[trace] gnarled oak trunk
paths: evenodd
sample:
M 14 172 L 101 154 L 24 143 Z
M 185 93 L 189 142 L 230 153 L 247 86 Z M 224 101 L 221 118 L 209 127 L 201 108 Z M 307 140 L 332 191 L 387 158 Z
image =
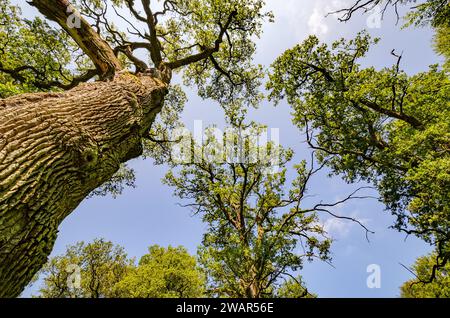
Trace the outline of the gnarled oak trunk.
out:
M 67 92 L 26 94 L 0 101 L 0 297 L 14 297 L 19 295 L 33 276 L 47 260 L 57 235 L 58 226 L 79 204 L 90 192 L 109 179 L 118 169 L 120 164 L 141 154 L 141 137 L 150 127 L 161 106 L 168 87 L 163 81 L 146 76 L 136 76 L 129 74 L 117 75 L 111 82 L 99 82 L 83 84 Z

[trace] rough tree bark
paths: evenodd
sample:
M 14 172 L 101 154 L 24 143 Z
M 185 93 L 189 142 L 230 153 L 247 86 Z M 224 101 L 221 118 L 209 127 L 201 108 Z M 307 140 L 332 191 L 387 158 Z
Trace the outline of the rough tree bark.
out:
M 168 86 L 164 82 L 145 76 L 138 77 L 130 74 L 116 76 L 113 81 L 83 84 L 70 91 L 59 93 L 26 94 L 0 101 L 0 297 L 16 297 L 46 261 L 55 241 L 59 224 L 69 215 L 90 192 L 106 181 L 118 170 L 120 163 L 140 155 L 142 151 L 141 143 L 143 134 L 147 132 L 159 110 Z
M 74 11 L 67 0 L 34 0 L 30 2 L 47 18 L 57 22 L 92 60 L 102 81 L 82 84 L 67 92 L 27 94 L 0 100 L 0 297 L 17 297 L 46 261 L 56 239 L 59 224 L 69 215 L 90 192 L 111 178 L 118 169 L 120 164 L 138 156 L 142 153 L 142 137 L 148 130 L 161 109 L 163 100 L 167 92 L 171 72 L 169 68 L 159 65 L 161 78 L 153 78 L 147 75 L 133 75 L 125 71 L 117 72 L 123 68 L 110 46 L 81 17 L 80 27 L 72 28 L 67 25 L 68 18 Z

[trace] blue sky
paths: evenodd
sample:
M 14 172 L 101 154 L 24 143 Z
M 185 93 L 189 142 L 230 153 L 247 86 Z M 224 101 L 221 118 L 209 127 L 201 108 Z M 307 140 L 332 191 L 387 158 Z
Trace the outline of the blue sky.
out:
M 130 166 L 136 170 L 137 189 L 127 189 L 116 200 L 109 197 L 98 197 L 86 200 L 63 222 L 52 255 L 63 254 L 67 245 L 80 241 L 88 241 L 102 237 L 124 246 L 129 255 L 138 258 L 147 252 L 147 247 L 153 244 L 178 246 L 183 244 L 194 255 L 205 229 L 199 218 L 191 215 L 190 211 L 177 205 L 180 200 L 172 196 L 172 189 L 159 182 L 167 170 L 166 166 L 154 166 L 151 160 L 132 160 Z M 362 200 L 341 206 L 335 211 L 343 215 L 352 216 L 364 221 L 375 234 L 370 236 L 370 242 L 366 241 L 364 231 L 356 224 L 323 218 L 327 228 L 334 239 L 332 247 L 333 267 L 317 261 L 307 264 L 302 272 L 309 289 L 321 297 L 398 297 L 400 285 L 412 276 L 400 264 L 411 265 L 417 257 L 426 254 L 429 250 L 427 245 L 411 237 L 405 240 L 405 236 L 389 228 L 394 219 L 377 200 Z M 268 6 L 275 13 L 276 23 L 264 25 L 264 33 L 258 43 L 256 62 L 268 66 L 285 50 L 302 41 L 310 34 L 316 33 L 323 41 L 330 42 L 341 37 L 350 38 L 367 26 L 367 16 L 356 15 L 349 23 L 339 23 L 334 16 L 324 17 L 326 13 L 342 7 L 352 1 L 302 0 L 267 0 Z M 392 65 L 395 61 L 390 54 L 392 49 L 403 53 L 402 66 L 411 74 L 426 70 L 429 65 L 439 61 L 431 48 L 432 30 L 411 28 L 402 30 L 391 13 L 387 15 L 379 27 L 367 29 L 371 34 L 383 40 L 372 49 L 364 63 L 379 68 Z M 302 143 L 303 137 L 298 129 L 291 124 L 290 108 L 285 102 L 276 107 L 265 101 L 259 109 L 250 111 L 247 119 L 266 124 L 269 128 L 280 128 L 280 141 L 283 146 L 292 148 L 296 153 L 294 163 L 309 157 L 309 151 Z M 183 114 L 183 121 L 190 130 L 195 120 L 202 120 L 205 124 L 216 124 L 223 127 L 223 112 L 213 103 L 199 99 L 193 91 L 188 91 L 189 101 Z M 316 195 L 317 200 L 334 201 L 347 195 L 359 185 L 346 185 L 338 177 L 330 178 L 323 174 L 314 178 L 309 192 Z M 381 289 L 369 289 L 366 284 L 368 275 L 366 271 L 368 264 L 378 264 L 381 269 Z M 26 289 L 23 296 L 30 296 L 37 286 Z M 33 10 L 24 7 L 25 14 L 34 14 Z

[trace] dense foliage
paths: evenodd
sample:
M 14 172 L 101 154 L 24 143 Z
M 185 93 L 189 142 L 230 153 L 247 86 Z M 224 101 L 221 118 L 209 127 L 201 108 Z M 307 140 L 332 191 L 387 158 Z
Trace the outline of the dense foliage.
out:
M 52 28 L 47 22 L 40 17 L 36 17 L 32 20 L 21 18 L 21 11 L 19 7 L 10 5 L 9 0 L 1 0 L 0 5 L 0 99 L 13 95 L 28 92 L 33 92 L 70 86 L 71 73 L 69 67 L 71 60 L 71 54 L 77 49 L 64 31 Z
M 39 291 L 39 296 L 46 298 L 94 298 L 117 297 L 118 295 L 115 290 L 115 285 L 124 278 L 125 274 L 133 267 L 133 262 L 127 256 L 123 248 L 115 245 L 111 242 L 100 239 L 97 239 L 90 243 L 80 242 L 67 247 L 65 254 L 51 258 L 39 273 L 43 278 L 43 285 Z
M 401 287 L 401 297 L 408 298 L 450 298 L 450 264 L 448 264 L 442 268 L 438 269 L 434 267 L 436 263 L 437 253 L 431 253 L 433 254 L 418 258 L 412 269 L 415 278 L 404 283 Z M 435 280 L 431 282 L 429 280 L 430 276 L 435 276 Z M 436 271 L 433 275 L 432 271 Z
M 67 248 L 65 254 L 51 258 L 38 275 L 42 280 L 42 286 L 39 291 L 39 297 L 50 298 L 99 298 L 122 297 L 130 298 L 199 297 L 204 296 L 204 276 L 198 268 L 195 257 L 191 256 L 183 247 L 171 247 L 165 248 L 155 245 L 149 247 L 149 253 L 142 256 L 137 267 L 133 259 L 128 258 L 122 247 L 101 239 L 97 239 L 90 243 L 80 242 Z
M 205 281 L 203 273 L 198 269 L 195 257 L 191 256 L 184 247 L 179 247 L 175 248 L 169 246 L 167 249 L 156 245 L 149 247 L 149 252 L 140 259 L 138 266 L 129 271 L 125 276 L 116 286 L 116 291 L 120 297 L 145 298 L 184 298 L 201 297 L 205 295 Z

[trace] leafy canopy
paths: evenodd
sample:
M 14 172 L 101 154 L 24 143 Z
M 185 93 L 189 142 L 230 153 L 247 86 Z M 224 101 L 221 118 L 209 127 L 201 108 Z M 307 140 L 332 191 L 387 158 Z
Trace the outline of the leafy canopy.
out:
M 136 267 L 134 260 L 128 258 L 122 247 L 101 239 L 97 239 L 90 243 L 80 242 L 68 247 L 65 254 L 51 258 L 39 274 L 43 279 L 43 285 L 39 291 L 39 297 L 50 298 L 112 298 L 123 297 L 127 298 L 202 297 L 204 293 L 205 283 L 204 276 L 197 266 L 195 257 L 189 255 L 184 247 L 171 247 L 165 248 L 155 245 L 149 247 L 149 253 L 143 256 Z
M 21 18 L 21 11 L 19 7 L 10 5 L 9 0 L 0 0 L 0 98 L 5 98 L 16 94 L 61 88 L 65 88 L 72 74 L 69 68 L 73 52 L 76 48 L 63 31 L 54 29 L 44 20 L 39 17 L 29 20 Z
M 301 276 L 296 277 L 292 276 L 284 281 L 279 287 L 276 292 L 275 297 L 280 298 L 317 298 L 317 294 L 305 293 L 306 287 Z
M 450 264 L 445 265 L 443 268 L 437 269 L 434 267 L 436 263 L 436 258 L 439 256 L 435 253 L 418 258 L 415 263 L 412 270 L 416 278 L 405 282 L 401 287 L 401 297 L 406 298 L 450 298 Z M 430 276 L 435 276 L 435 280 L 431 282 L 429 280 Z
M 450 74 L 450 26 L 443 26 L 436 29 L 436 33 L 434 39 L 434 46 L 437 53 L 444 58 L 444 60 L 443 69 L 448 73 L 446 74 Z
M 445 264 L 450 256 L 449 224 L 450 206 L 450 158 L 449 154 L 450 134 L 450 109 L 449 105 L 450 83 L 448 76 L 434 64 L 428 71 L 410 76 L 401 70 L 401 57 L 392 51 L 396 63 L 391 67 L 378 70 L 373 67 L 364 68 L 358 63 L 367 53 L 371 44 L 377 43 L 364 32 L 351 41 L 339 40 L 330 46 L 320 43 L 316 36 L 310 36 L 307 40 L 282 54 L 273 64 L 268 87 L 271 91 L 270 98 L 278 102 L 285 97 L 294 110 L 294 123 L 306 132 L 308 144 L 317 151 L 319 161 L 329 166 L 334 173 L 343 175 L 348 182 L 363 180 L 373 183 L 379 191 L 382 200 L 390 211 L 397 217 L 395 228 L 410 234 L 414 234 L 437 247 L 440 256 L 439 265 Z
M 149 247 L 149 253 L 145 255 L 141 258 L 137 267 L 128 272 L 125 276 L 116 286 L 116 290 L 120 297 L 155 298 L 196 298 L 204 296 L 205 288 L 205 280 L 204 276 L 197 266 L 196 258 L 190 255 L 184 247 L 172 247 L 164 248 L 157 245 Z
M 114 245 L 112 242 L 101 239 L 97 239 L 90 243 L 80 242 L 67 247 L 65 254 L 51 258 L 38 274 L 43 278 L 43 285 L 39 291 L 39 297 L 48 298 L 94 298 L 117 297 L 118 295 L 115 290 L 115 286 L 133 266 L 133 261 L 127 258 L 127 255 L 122 247 Z

